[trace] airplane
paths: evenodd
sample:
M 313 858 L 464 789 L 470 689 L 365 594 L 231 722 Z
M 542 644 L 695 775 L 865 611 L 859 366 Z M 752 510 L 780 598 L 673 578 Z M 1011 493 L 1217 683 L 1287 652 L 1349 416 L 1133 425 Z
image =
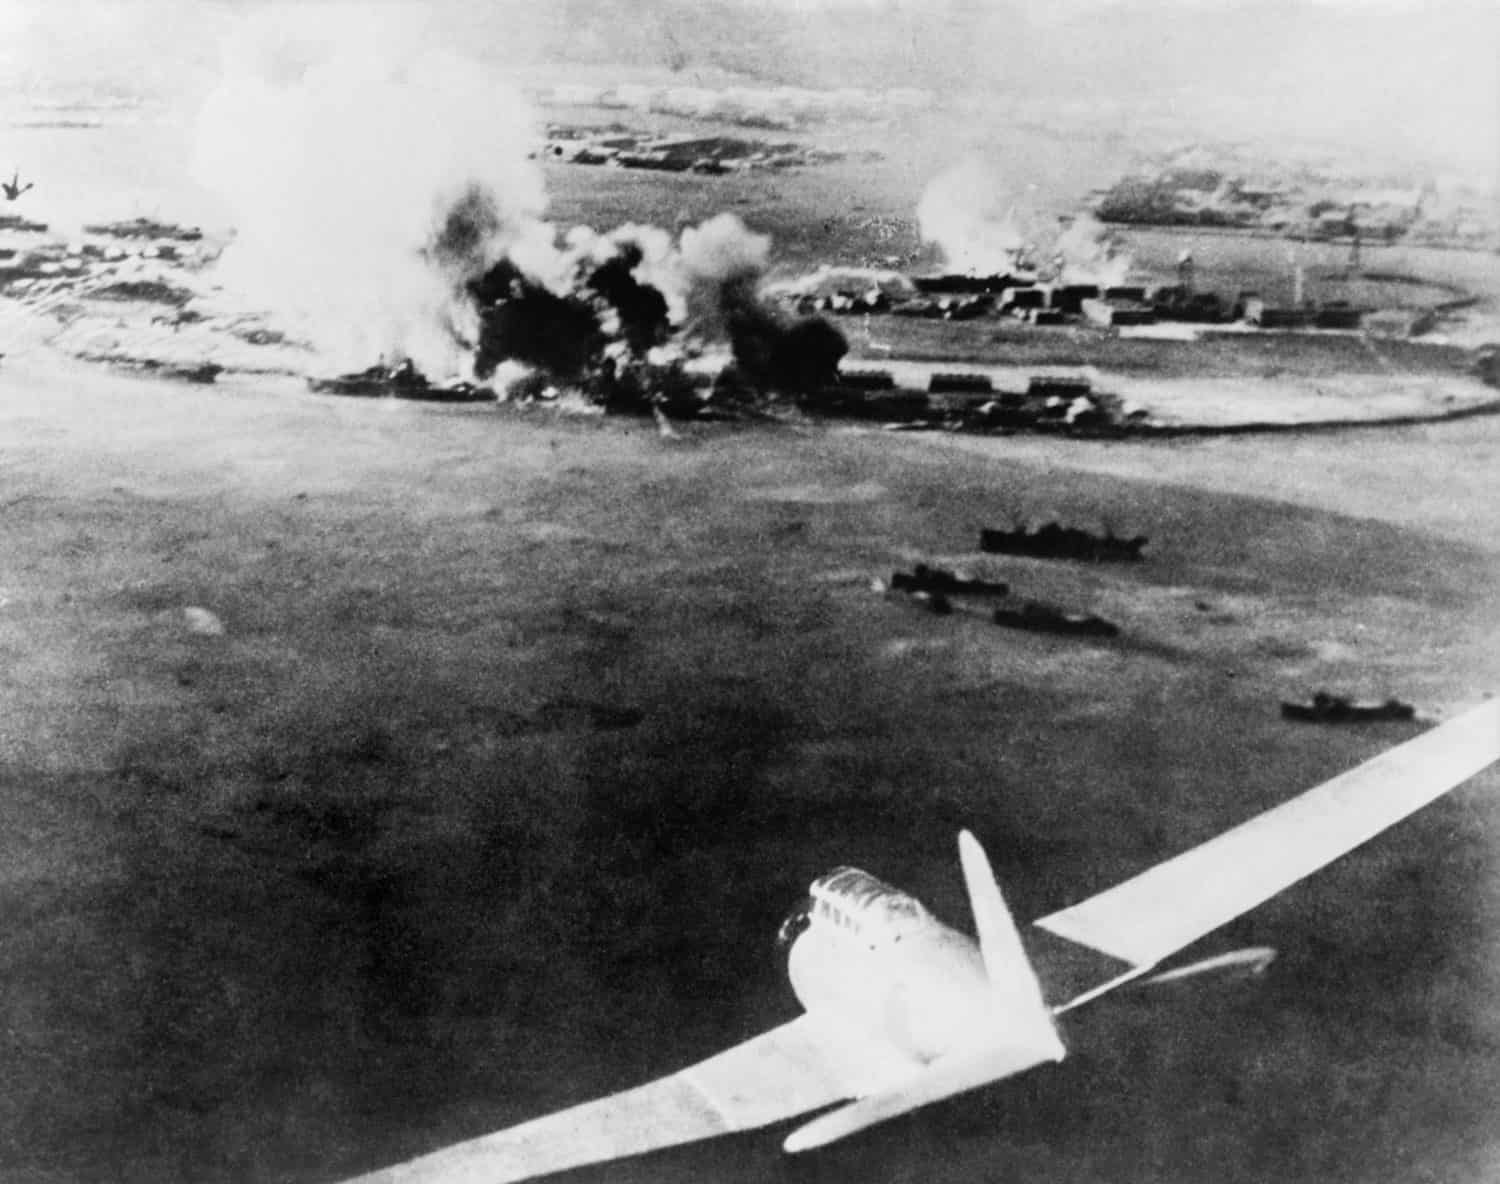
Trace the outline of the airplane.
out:
M 23 194 L 34 187 L 34 183 L 28 182 L 24 185 L 19 184 L 19 170 L 15 170 L 11 181 L 0 183 L 0 187 L 8 201 L 15 201 Z
M 503 1184 L 772 1124 L 841 1103 L 790 1134 L 782 1145 L 788 1153 L 806 1152 L 923 1106 L 1065 1058 L 1055 1018 L 1121 987 L 1231 968 L 1261 970 L 1276 952 L 1259 946 L 1151 975 L 1165 960 L 1472 778 L 1500 758 L 1500 699 L 1491 700 L 1106 891 L 1041 918 L 1023 937 L 1002 897 L 984 850 L 968 830 L 957 841 L 977 940 L 941 923 L 916 899 L 855 868 L 837 868 L 812 883 L 807 901 L 788 917 L 779 934 L 802 1016 L 669 1076 L 358 1177 L 346 1184 Z

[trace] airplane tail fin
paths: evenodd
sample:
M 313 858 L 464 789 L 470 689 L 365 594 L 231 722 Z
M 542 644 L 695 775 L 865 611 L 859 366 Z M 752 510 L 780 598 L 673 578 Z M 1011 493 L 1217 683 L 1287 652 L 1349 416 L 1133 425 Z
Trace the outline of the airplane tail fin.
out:
M 982 848 L 972 834 L 964 830 L 959 837 L 960 857 L 973 911 L 981 952 L 994 999 L 993 1027 L 976 1035 L 975 1046 L 939 1059 L 898 1084 L 840 1107 L 801 1127 L 785 1140 L 784 1149 L 792 1153 L 810 1150 L 938 1100 L 1014 1076 L 1046 1062 L 1061 1061 L 1066 1054 L 1040 986 Z
M 1045 1060 L 1060 1061 L 1066 1054 L 1013 918 L 1002 897 L 985 852 L 971 832 L 963 831 L 959 837 L 960 857 L 975 922 L 978 940 L 1006 1043 L 1026 1048 Z

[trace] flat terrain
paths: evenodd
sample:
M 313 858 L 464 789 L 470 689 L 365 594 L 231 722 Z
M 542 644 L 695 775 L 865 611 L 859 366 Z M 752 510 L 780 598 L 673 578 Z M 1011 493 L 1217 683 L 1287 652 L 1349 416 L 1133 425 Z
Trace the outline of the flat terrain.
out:
M 1344 374 L 1366 376 L 1466 375 L 1473 365 L 1468 350 L 1411 340 L 1374 338 L 1359 334 L 1332 332 L 1275 333 L 1208 329 L 1195 341 L 1140 336 L 1083 324 L 1037 328 L 998 318 L 955 322 L 890 316 L 868 318 L 842 317 L 835 319 L 850 339 L 852 355 L 877 360 L 886 353 L 938 363 L 963 362 L 1033 366 L 1088 366 L 1146 377 L 1181 378 L 1319 378 Z
M 647 423 L 320 399 L 263 381 L 193 389 L 65 368 L 38 353 L 0 366 L 0 960 L 0 1176 L 9 1181 L 320 1181 L 392 1161 L 667 1071 L 795 1012 L 771 937 L 811 877 L 840 862 L 865 866 L 967 925 L 953 833 L 974 827 L 1022 918 L 1059 908 L 1414 734 L 1415 724 L 1332 731 L 1282 722 L 1276 700 L 1323 687 L 1410 699 L 1435 716 L 1500 685 L 1499 421 L 1324 436 L 1121 445 L 697 425 L 666 442 Z M 1264 981 L 1139 990 L 1074 1014 L 1065 1064 L 910 1117 L 805 1160 L 783 1162 L 774 1131 L 572 1174 L 575 1181 L 1476 1181 L 1500 1172 L 1498 774 L 1492 773 L 1205 944 L 1205 952 L 1262 942 L 1283 951 Z M 1102 644 L 1018 634 L 969 617 L 936 618 L 873 593 L 870 580 L 918 560 L 956 563 L 1120 623 L 1122 637 Z M 1147 563 L 1123 569 L 975 556 L 980 527 L 1051 517 L 1151 535 Z

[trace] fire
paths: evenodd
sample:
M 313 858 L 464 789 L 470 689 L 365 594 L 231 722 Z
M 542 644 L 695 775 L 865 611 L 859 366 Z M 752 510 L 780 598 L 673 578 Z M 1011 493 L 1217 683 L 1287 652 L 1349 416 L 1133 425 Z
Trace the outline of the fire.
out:
M 385 37 L 342 11 L 319 8 L 293 20 L 300 40 L 288 41 L 289 12 L 245 22 L 226 51 L 222 81 L 204 108 L 198 130 L 197 175 L 225 198 L 236 218 L 236 237 L 218 264 L 218 281 L 267 309 L 313 347 L 323 366 L 354 370 L 375 358 L 406 359 L 432 378 L 494 380 L 522 365 L 552 384 L 583 389 L 669 385 L 686 345 L 728 336 L 744 378 L 757 387 L 778 389 L 830 378 L 846 346 L 836 328 L 789 322 L 760 302 L 759 285 L 770 256 L 770 240 L 725 213 L 674 236 L 655 226 L 624 226 L 604 235 L 586 226 L 562 232 L 547 220 L 544 178 L 531 153 L 537 121 L 519 93 L 471 61 L 425 49 L 409 29 Z
M 1088 216 L 1075 217 L 1060 233 L 1043 232 L 1040 218 L 1026 212 L 1024 202 L 1009 197 L 1006 181 L 997 170 L 979 159 L 970 159 L 936 177 L 925 189 L 917 209 L 921 239 L 938 246 L 950 271 L 974 275 L 1003 275 L 1031 269 L 1031 260 L 1041 260 L 1041 269 L 1064 283 L 1091 283 L 1106 287 L 1125 283 L 1131 264 L 1130 256 L 1119 249 L 1100 222 Z

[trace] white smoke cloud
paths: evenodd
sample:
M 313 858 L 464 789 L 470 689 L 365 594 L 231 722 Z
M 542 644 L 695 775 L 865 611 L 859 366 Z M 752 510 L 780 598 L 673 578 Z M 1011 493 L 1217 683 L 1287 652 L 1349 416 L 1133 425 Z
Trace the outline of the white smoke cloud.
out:
M 578 297 L 595 308 L 607 335 L 623 332 L 620 312 L 602 305 L 588 278 L 627 245 L 635 254 L 634 277 L 662 292 L 672 324 L 709 337 L 721 330 L 721 291 L 730 279 L 751 293 L 769 261 L 770 241 L 727 213 L 685 230 L 678 239 L 657 226 L 627 225 L 604 234 L 581 226 L 562 233 L 542 217 L 547 203 L 541 169 L 530 157 L 538 141 L 530 110 L 515 91 L 474 62 L 425 47 L 420 28 L 405 20 L 369 19 L 368 10 L 320 7 L 253 17 L 238 27 L 226 48 L 223 77 L 200 113 L 196 161 L 197 176 L 229 205 L 237 235 L 218 263 L 215 279 L 238 298 L 252 302 L 317 351 L 319 369 L 344 370 L 405 357 L 434 380 L 470 377 L 485 322 L 467 287 L 502 259 L 557 295 Z
M 1087 214 L 1075 217 L 1057 239 L 1054 252 L 1059 272 L 1058 277 L 1065 284 L 1097 284 L 1103 287 L 1122 285 L 1127 281 L 1133 258 L 1112 237 L 1105 226 L 1092 216 Z
M 1030 267 L 1033 259 L 1039 261 L 1043 272 L 1066 283 L 1095 283 L 1106 286 L 1124 284 L 1133 261 L 1098 220 L 1086 214 L 1075 217 L 1060 231 L 1021 200 L 1013 199 L 1014 182 L 1009 187 L 999 171 L 979 159 L 971 159 L 937 176 L 926 188 L 918 206 L 919 230 L 924 241 L 938 245 L 950 270 L 978 275 L 1003 274 Z
M 721 213 L 695 227 L 685 228 L 681 236 L 680 250 L 682 265 L 689 276 L 697 280 L 718 281 L 744 274 L 762 272 L 769 263 L 771 243 L 769 236 L 751 232 L 737 216 L 731 213 Z
M 1015 269 L 1028 242 L 1014 214 L 999 174 L 981 160 L 970 159 L 939 175 L 925 188 L 917 212 L 921 240 L 938 245 L 950 270 L 976 274 L 1004 274 Z
M 455 283 L 518 245 L 538 251 L 551 232 L 538 222 L 547 202 L 540 169 L 527 157 L 535 143 L 535 122 L 522 96 L 480 66 L 449 51 L 428 49 L 409 10 L 381 7 L 378 21 L 367 7 L 318 5 L 256 13 L 235 28 L 225 47 L 222 79 L 202 109 L 197 131 L 195 172 L 231 209 L 237 237 L 220 260 L 217 277 L 230 290 L 273 312 L 313 345 L 329 368 L 365 366 L 380 356 L 407 356 L 432 376 L 467 373 L 469 352 L 454 335 L 473 335 L 474 311 L 455 291 Z M 477 191 L 490 211 L 461 257 L 436 267 L 423 254 L 456 202 Z
M 527 276 L 560 296 L 579 294 L 589 273 L 630 245 L 638 249 L 641 258 L 631 272 L 635 279 L 658 290 L 666 300 L 669 320 L 678 327 L 691 324 L 700 329 L 713 322 L 723 281 L 746 276 L 756 280 L 769 266 L 771 237 L 749 230 L 737 215 L 725 212 L 683 229 L 676 241 L 667 229 L 647 224 L 628 223 L 604 233 L 582 224 L 560 233 L 552 224 L 533 219 L 523 222 L 504 240 L 505 256 Z
M 739 281 L 753 289 L 770 263 L 771 237 L 750 231 L 738 216 L 726 211 L 682 232 L 679 241 L 677 265 L 680 270 L 680 285 L 669 298 L 669 304 L 678 301 L 685 307 L 688 323 L 704 336 L 713 337 L 721 331 L 722 295 L 728 281 Z

